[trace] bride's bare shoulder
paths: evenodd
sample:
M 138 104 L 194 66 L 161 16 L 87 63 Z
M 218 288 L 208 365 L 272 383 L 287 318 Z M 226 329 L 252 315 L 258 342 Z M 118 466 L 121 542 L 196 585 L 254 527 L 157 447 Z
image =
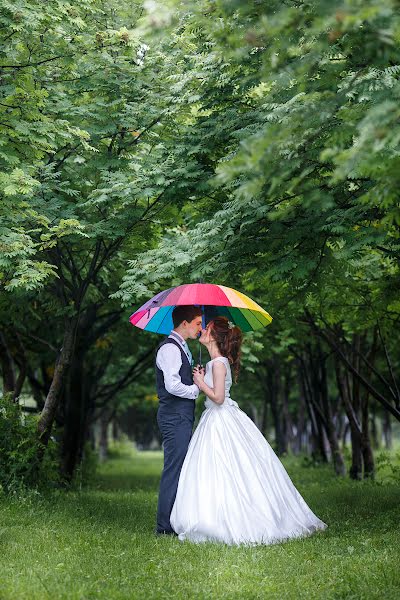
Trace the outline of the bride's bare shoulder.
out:
M 213 371 L 214 372 L 227 372 L 227 364 L 229 364 L 227 360 L 220 360 L 226 358 L 224 357 L 216 357 L 211 363 Z

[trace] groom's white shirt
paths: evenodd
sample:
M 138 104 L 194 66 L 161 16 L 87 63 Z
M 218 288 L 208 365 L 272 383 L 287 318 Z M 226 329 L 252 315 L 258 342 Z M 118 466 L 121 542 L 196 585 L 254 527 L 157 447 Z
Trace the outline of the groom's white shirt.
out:
M 175 344 L 165 344 L 157 351 L 156 362 L 157 367 L 162 370 L 164 377 L 164 384 L 167 391 L 176 396 L 191 399 L 196 399 L 199 394 L 199 389 L 196 384 L 190 385 L 189 386 L 182 383 L 179 373 L 182 363 L 181 353 Z M 173 339 L 179 343 L 186 354 L 190 362 L 191 356 L 190 351 L 184 339 L 174 330 L 168 337 Z

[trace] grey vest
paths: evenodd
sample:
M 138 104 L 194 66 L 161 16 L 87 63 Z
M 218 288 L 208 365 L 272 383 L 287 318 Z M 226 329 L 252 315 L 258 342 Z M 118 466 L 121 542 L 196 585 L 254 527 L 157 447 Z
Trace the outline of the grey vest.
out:
M 163 371 L 155 364 L 156 378 L 156 387 L 159 400 L 160 411 L 164 414 L 173 413 L 177 413 L 194 420 L 195 400 L 187 398 L 183 398 L 169 393 L 165 387 Z M 182 383 L 186 385 L 193 385 L 192 367 L 189 363 L 187 356 L 180 344 L 172 338 L 165 338 L 160 344 L 156 351 L 156 356 L 158 351 L 163 345 L 172 343 L 177 346 L 181 353 L 182 363 L 179 373 Z

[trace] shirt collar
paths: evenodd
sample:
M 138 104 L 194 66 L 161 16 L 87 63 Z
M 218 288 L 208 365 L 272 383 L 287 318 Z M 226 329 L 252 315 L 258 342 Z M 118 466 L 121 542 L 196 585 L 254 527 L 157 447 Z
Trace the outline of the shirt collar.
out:
M 182 336 L 177 332 L 174 329 L 172 332 L 171 330 L 170 337 L 176 338 L 184 347 L 186 344 L 186 343 Z

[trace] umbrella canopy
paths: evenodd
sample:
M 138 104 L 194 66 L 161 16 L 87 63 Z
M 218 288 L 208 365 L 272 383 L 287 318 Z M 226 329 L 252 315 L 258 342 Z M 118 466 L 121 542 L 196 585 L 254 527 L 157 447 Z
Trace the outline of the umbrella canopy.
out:
M 196 283 L 182 285 L 168 289 L 159 293 L 132 314 L 129 320 L 135 326 L 144 330 L 167 335 L 173 330 L 172 311 L 177 305 L 193 305 L 201 307 L 203 314 L 203 327 L 216 316 L 225 316 L 232 322 L 240 327 L 243 332 L 253 331 L 265 327 L 272 321 L 272 317 L 261 307 L 247 296 L 231 288 L 222 285 L 202 283 Z

